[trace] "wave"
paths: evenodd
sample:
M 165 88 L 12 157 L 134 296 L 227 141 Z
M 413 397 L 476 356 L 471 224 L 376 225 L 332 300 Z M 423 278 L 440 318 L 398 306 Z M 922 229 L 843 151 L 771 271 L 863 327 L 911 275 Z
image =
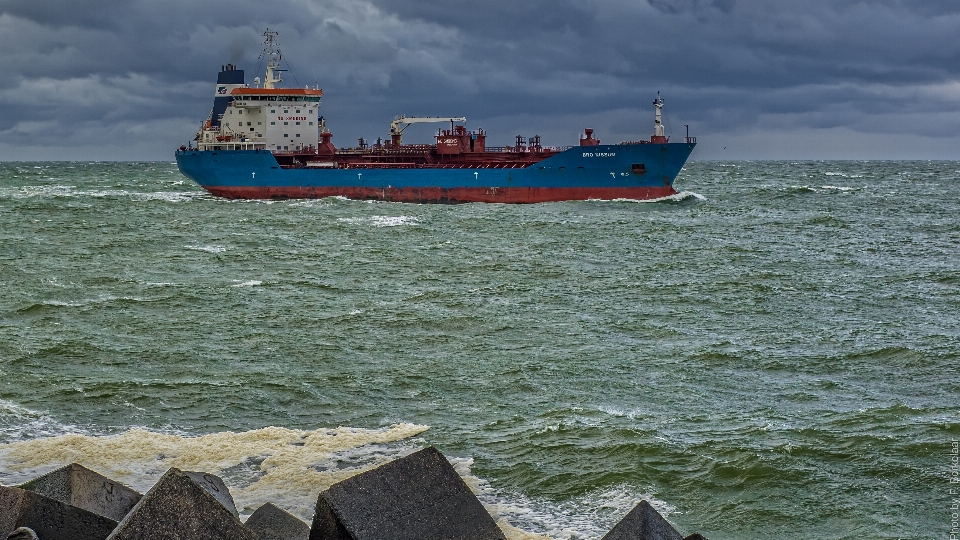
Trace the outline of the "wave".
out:
M 337 221 L 340 222 L 354 224 L 368 224 L 377 227 L 390 227 L 408 225 L 419 225 L 420 219 L 414 216 L 370 216 L 372 217 L 352 218 L 338 218 Z
M 169 202 L 186 202 L 207 197 L 207 193 L 200 191 L 168 191 L 146 192 L 130 191 L 122 189 L 84 190 L 71 185 L 54 184 L 50 185 L 10 187 L 0 189 L 0 198 L 20 199 L 37 198 L 67 198 L 82 197 L 105 198 L 129 198 L 139 201 L 150 201 L 157 200 Z
M 46 300 L 30 304 L 15 310 L 15 313 L 19 315 L 25 315 L 42 313 L 46 311 L 52 311 L 58 308 L 74 308 L 114 302 L 123 303 L 128 303 L 149 302 L 154 300 L 142 297 L 126 296 L 120 297 L 109 295 L 102 295 L 99 297 L 72 301 L 60 300 Z
M 636 199 L 626 198 L 604 199 L 588 199 L 589 202 L 621 202 L 644 203 L 678 202 L 693 199 L 699 201 L 707 201 L 706 197 L 700 194 L 690 191 L 684 191 L 667 196 L 650 199 Z
M 225 246 L 217 245 L 185 245 L 184 247 L 187 249 L 206 252 L 215 254 L 224 252 L 227 248 Z
M 15 441 L 60 435 L 66 433 L 79 433 L 83 431 L 74 426 L 64 424 L 41 412 L 35 411 L 6 400 L 0 399 L 0 440 L 11 440 Z M 0 457 L 0 484 L 5 483 L 2 474 L 4 470 L 2 457 Z M 4 445 L 0 443 L 0 456 Z

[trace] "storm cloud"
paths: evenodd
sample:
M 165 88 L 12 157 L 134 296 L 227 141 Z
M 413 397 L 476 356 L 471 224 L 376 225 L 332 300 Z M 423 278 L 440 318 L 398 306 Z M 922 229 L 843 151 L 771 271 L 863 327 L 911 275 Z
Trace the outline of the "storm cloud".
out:
M 652 100 L 660 90 L 666 102 L 667 126 L 675 137 L 682 137 L 687 124 L 700 143 L 694 159 L 908 158 L 960 159 L 960 4 L 953 0 L 525 0 L 448 1 L 392 0 L 207 0 L 0 0 L 0 159 L 170 159 L 174 148 L 190 139 L 211 108 L 216 72 L 229 61 L 246 70 L 247 81 L 262 75 L 261 42 L 265 28 L 279 30 L 288 86 L 320 85 L 325 91 L 323 110 L 339 147 L 386 135 L 389 122 L 396 115 L 463 115 L 471 127 L 485 127 L 493 144 L 508 144 L 516 134 L 541 135 L 546 144 L 574 144 L 583 126 L 594 127 L 604 143 L 647 138 L 652 131 Z M 409 129 L 409 142 L 427 142 L 432 128 L 418 125 Z

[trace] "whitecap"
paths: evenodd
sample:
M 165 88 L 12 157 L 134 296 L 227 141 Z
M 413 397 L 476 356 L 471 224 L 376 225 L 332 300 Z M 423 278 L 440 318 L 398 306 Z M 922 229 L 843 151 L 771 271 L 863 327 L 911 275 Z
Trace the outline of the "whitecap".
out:
M 219 245 L 186 245 L 185 248 L 193 250 L 206 252 L 211 253 L 220 253 L 226 251 L 226 247 Z
M 9 441 L 13 443 L 24 440 L 59 435 L 66 433 L 83 433 L 79 428 L 64 424 L 44 413 L 27 408 L 10 401 L 0 399 L 0 441 Z M 2 476 L 3 472 L 4 447 L 9 445 L 0 444 L 0 484 L 7 483 Z
M 370 216 L 372 217 L 354 218 L 340 218 L 336 221 L 341 222 L 355 224 L 368 224 L 377 227 L 390 227 L 408 225 L 415 225 L 420 223 L 419 217 L 411 216 Z
M 646 199 L 617 198 L 612 200 L 600 199 L 588 199 L 588 201 L 595 202 L 622 202 L 645 203 L 667 202 L 668 201 L 677 202 L 689 199 L 695 199 L 699 201 L 707 201 L 706 197 L 700 194 L 690 191 L 683 191 L 674 194 L 662 197 Z
M 231 286 L 234 287 L 245 287 L 258 286 L 262 284 L 263 282 L 259 280 L 249 280 L 247 281 L 239 282 Z M 233 281 L 239 281 L 238 279 Z

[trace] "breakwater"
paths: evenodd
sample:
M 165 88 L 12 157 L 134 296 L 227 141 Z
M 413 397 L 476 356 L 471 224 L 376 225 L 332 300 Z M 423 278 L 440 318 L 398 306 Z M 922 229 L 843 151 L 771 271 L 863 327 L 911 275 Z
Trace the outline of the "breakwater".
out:
M 506 540 L 506 536 L 447 459 L 434 448 L 429 447 L 337 483 L 318 495 L 311 526 L 270 502 L 262 505 L 243 522 L 229 489 L 220 477 L 204 472 L 186 472 L 176 468 L 169 469 L 144 495 L 122 484 L 75 463 L 33 479 L 17 487 L 0 487 L 0 538 L 11 540 L 150 540 L 202 538 L 212 540 Z M 603 540 L 683 540 L 682 535 L 643 500 L 606 535 Z M 704 540 L 700 534 L 693 534 L 686 540 Z

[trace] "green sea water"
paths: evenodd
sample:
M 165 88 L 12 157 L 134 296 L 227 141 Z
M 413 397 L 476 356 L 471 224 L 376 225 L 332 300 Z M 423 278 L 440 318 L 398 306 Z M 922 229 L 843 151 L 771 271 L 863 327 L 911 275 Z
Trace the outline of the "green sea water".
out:
M 0 163 L 0 483 L 13 484 L 73 460 L 85 461 L 143 490 L 171 464 L 188 463 L 223 475 L 246 512 L 271 499 L 307 518 L 320 488 L 336 480 L 429 444 L 447 454 L 511 537 L 600 538 L 640 499 L 649 499 L 684 534 L 699 531 L 712 540 L 751 538 L 948 538 L 951 523 L 951 443 L 960 437 L 960 166 L 953 162 L 692 162 L 679 176 L 679 196 L 655 202 L 593 201 L 530 205 L 417 205 L 332 199 L 282 202 L 228 201 L 208 195 L 167 163 Z

